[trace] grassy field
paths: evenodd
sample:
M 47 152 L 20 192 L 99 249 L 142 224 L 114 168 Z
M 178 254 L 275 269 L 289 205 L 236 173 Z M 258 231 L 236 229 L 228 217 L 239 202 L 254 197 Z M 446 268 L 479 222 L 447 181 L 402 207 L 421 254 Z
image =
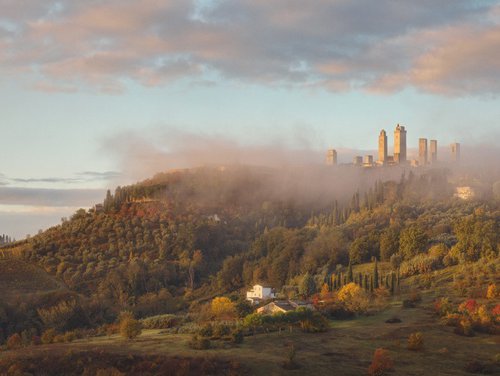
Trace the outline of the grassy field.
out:
M 78 340 L 70 343 L 35 346 L 20 350 L 0 352 L 0 359 L 7 357 L 48 357 L 58 354 L 98 351 L 110 354 L 147 356 L 156 355 L 171 357 L 235 360 L 242 365 L 241 373 L 249 375 L 365 375 L 375 349 L 381 347 L 388 350 L 394 362 L 394 370 L 390 375 L 471 375 L 465 371 L 465 365 L 472 360 L 492 364 L 492 360 L 500 353 L 500 337 L 492 335 L 478 333 L 473 337 L 464 337 L 453 334 L 453 328 L 442 325 L 432 309 L 434 299 L 445 294 L 453 301 L 458 302 L 465 300 L 450 288 L 454 268 L 449 268 L 434 274 L 432 287 L 419 290 L 423 300 L 414 308 L 403 308 L 402 299 L 407 298 L 412 286 L 417 286 L 416 278 L 411 278 L 404 281 L 401 295 L 391 298 L 385 309 L 375 315 L 359 317 L 351 320 L 331 321 L 329 330 L 325 333 L 305 334 L 296 329 L 291 333 L 287 331 L 245 337 L 244 344 L 235 346 L 219 341 L 212 341 L 214 348 L 207 350 L 191 350 L 188 345 L 191 335 L 166 333 L 161 330 L 145 330 L 138 338 L 129 341 L 115 335 Z M 410 334 L 417 331 L 422 333 L 424 338 L 424 348 L 421 352 L 407 350 L 407 339 Z M 283 368 L 292 343 L 296 350 L 296 360 L 300 367 L 296 370 L 287 370 Z M 393 317 L 399 317 L 400 323 L 389 324 L 384 321 Z
M 22 296 L 26 296 L 30 294 L 43 294 L 60 290 L 66 290 L 65 286 L 47 273 L 42 269 L 34 265 L 16 258 L 9 259 L 0 259 L 0 299 L 8 300 L 10 298 Z

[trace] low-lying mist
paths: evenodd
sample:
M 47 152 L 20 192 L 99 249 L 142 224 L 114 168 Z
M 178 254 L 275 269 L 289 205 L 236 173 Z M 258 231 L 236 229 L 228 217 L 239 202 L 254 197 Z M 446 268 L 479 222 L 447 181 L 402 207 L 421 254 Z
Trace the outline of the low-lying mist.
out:
M 106 140 L 103 148 L 117 159 L 122 171 L 121 180 L 113 183 L 123 185 L 149 178 L 160 172 L 199 167 L 226 167 L 226 174 L 232 171 L 233 179 L 245 180 L 245 173 L 262 180 L 259 188 L 253 186 L 249 189 L 262 191 L 253 193 L 271 198 L 294 199 L 302 201 L 326 202 L 349 199 L 355 191 L 364 192 L 375 185 L 376 181 L 399 180 L 404 173 L 407 177 L 411 172 L 416 176 L 433 170 L 436 174 L 446 174 L 452 181 L 465 183 L 480 179 L 490 185 L 500 179 L 500 149 L 488 143 L 462 146 L 462 161 L 459 165 L 451 163 L 449 148 L 441 146 L 438 152 L 440 164 L 423 168 L 417 168 L 397 166 L 385 168 L 367 168 L 350 166 L 353 156 L 370 154 L 377 160 L 377 151 L 349 149 L 337 149 L 339 162 L 337 166 L 326 166 L 324 162 L 326 149 L 320 150 L 307 140 L 290 138 L 284 140 L 263 142 L 259 144 L 246 144 L 221 134 L 202 135 L 173 128 L 162 130 L 153 130 L 147 135 L 131 132 L 122 133 Z M 244 189 L 239 194 L 247 194 Z

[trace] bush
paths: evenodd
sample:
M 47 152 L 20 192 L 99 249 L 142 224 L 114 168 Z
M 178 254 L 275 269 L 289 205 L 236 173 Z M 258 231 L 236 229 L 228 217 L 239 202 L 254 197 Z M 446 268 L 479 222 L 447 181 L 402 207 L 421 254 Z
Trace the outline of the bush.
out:
M 76 333 L 73 331 L 69 331 L 64 334 L 64 342 L 71 342 L 78 338 L 77 337 Z
M 471 321 L 467 318 L 462 318 L 456 327 L 454 331 L 454 333 L 460 335 L 470 337 L 474 336 L 474 333 Z
M 421 351 L 423 348 L 424 343 L 423 338 L 423 336 L 421 332 L 411 333 L 408 339 L 408 349 L 414 351 Z
M 497 289 L 495 284 L 493 283 L 489 285 L 487 289 L 486 296 L 487 299 L 495 299 L 498 295 Z
M 448 298 L 441 298 L 437 300 L 436 300 L 434 304 L 434 309 L 436 313 L 440 316 L 445 316 L 452 312 L 453 311 L 453 307 Z
M 61 343 L 65 342 L 65 336 L 62 334 L 56 334 L 53 339 L 53 343 Z
M 43 332 L 41 338 L 41 342 L 44 344 L 49 344 L 54 342 L 54 337 L 56 336 L 56 332 L 55 329 L 51 328 Z
M 134 319 L 131 313 L 127 312 L 120 315 L 120 322 L 119 326 L 120 330 L 120 335 L 127 339 L 131 339 L 135 338 L 140 335 L 142 331 L 141 324 L 138 320 Z
M 402 263 L 400 267 L 400 272 L 402 277 L 408 277 L 419 274 L 424 274 L 442 268 L 442 265 L 440 257 L 426 254 L 418 254 L 418 255 L 409 260 Z
M 208 323 L 204 325 L 198 330 L 198 334 L 202 337 L 207 337 L 209 338 L 213 336 L 213 334 L 214 334 L 212 325 L 209 323 Z
M 16 333 L 12 335 L 7 339 L 7 348 L 11 350 L 13 349 L 17 349 L 21 347 L 22 347 L 22 340 L 21 336 L 17 333 Z
M 239 344 L 243 343 L 244 339 L 244 335 L 242 330 L 240 329 L 236 329 L 232 331 L 231 336 L 231 342 L 235 344 Z
M 292 344 L 289 349 L 286 360 L 283 364 L 283 368 L 290 370 L 299 369 L 300 367 L 296 360 L 296 349 L 294 345 Z
M 368 369 L 368 374 L 372 376 L 381 376 L 385 374 L 389 371 L 393 369 L 394 364 L 390 356 L 388 351 L 382 348 L 376 349 L 373 357 L 372 362 Z
M 188 346 L 192 349 L 199 350 L 203 350 L 208 349 L 211 347 L 211 343 L 209 339 L 207 338 L 197 336 L 199 335 L 194 335 L 188 344 Z
M 355 283 L 351 282 L 340 289 L 337 295 L 337 299 L 344 305 L 346 309 L 352 312 L 357 313 L 361 313 L 366 312 L 369 304 L 369 301 L 367 293 L 360 286 Z
M 150 317 L 140 320 L 143 328 L 148 329 L 166 329 L 171 328 L 179 324 L 179 319 L 175 315 L 169 314 L 165 314 L 163 315 L 159 315 Z
M 230 335 L 231 333 L 231 329 L 228 325 L 220 323 L 219 323 L 215 325 L 213 329 L 213 336 L 216 338 L 223 338 Z

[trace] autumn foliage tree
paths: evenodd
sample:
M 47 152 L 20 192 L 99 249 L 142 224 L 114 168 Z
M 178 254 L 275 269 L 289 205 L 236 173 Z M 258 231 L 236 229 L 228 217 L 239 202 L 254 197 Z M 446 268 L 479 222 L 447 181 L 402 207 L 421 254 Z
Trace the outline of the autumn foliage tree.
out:
M 361 288 L 358 284 L 351 282 L 341 288 L 337 294 L 337 298 L 345 307 L 348 310 L 355 313 L 360 313 L 365 312 L 368 307 L 369 299 L 366 291 Z
M 394 365 L 393 361 L 390 356 L 388 351 L 382 348 L 377 348 L 374 353 L 373 357 L 372 362 L 368 369 L 368 374 L 371 376 L 381 376 L 385 375 L 389 371 L 393 369 Z
M 212 300 L 210 307 L 213 317 L 220 320 L 231 320 L 237 317 L 237 312 L 235 304 L 227 297 L 217 297 Z
M 142 330 L 140 322 L 136 320 L 130 312 L 123 312 L 120 316 L 119 327 L 120 335 L 127 339 L 131 339 L 135 338 L 141 334 Z

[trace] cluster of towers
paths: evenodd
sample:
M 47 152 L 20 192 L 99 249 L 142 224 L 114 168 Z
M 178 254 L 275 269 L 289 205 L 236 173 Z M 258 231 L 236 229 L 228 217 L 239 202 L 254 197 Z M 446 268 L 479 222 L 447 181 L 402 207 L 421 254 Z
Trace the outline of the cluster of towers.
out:
M 423 166 L 437 163 L 438 156 L 437 140 L 430 140 L 429 149 L 427 138 L 419 138 L 418 159 L 408 161 L 407 156 L 407 132 L 404 126 L 398 124 L 395 129 L 394 134 L 394 152 L 392 156 L 388 155 L 388 145 L 386 132 L 383 128 L 380 132 L 378 140 L 378 160 L 374 163 L 372 155 L 359 156 L 355 156 L 353 160 L 353 165 L 360 166 L 371 167 L 375 165 L 383 166 L 394 165 L 404 165 L 410 162 L 412 166 Z M 337 153 L 335 149 L 330 149 L 327 151 L 326 162 L 327 165 L 337 165 Z M 460 160 L 460 143 L 453 143 L 451 146 L 452 161 L 457 162 Z

